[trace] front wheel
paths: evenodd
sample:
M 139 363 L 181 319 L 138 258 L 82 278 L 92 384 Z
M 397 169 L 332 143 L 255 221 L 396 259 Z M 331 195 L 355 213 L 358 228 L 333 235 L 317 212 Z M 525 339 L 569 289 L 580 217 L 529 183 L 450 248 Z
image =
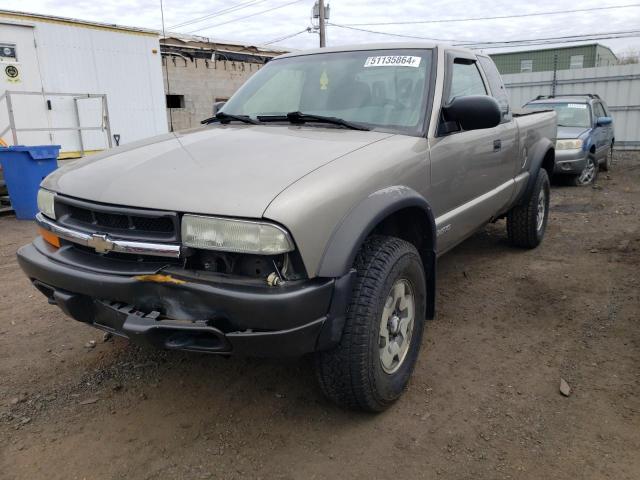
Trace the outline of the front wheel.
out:
M 585 164 L 585 166 L 581 173 L 577 175 L 572 178 L 572 182 L 574 186 L 586 186 L 594 183 L 597 177 L 598 171 L 598 164 L 594 156 L 589 155 Z
M 385 236 L 372 236 L 365 243 L 357 256 L 354 266 L 357 272 L 343 333 L 339 345 L 331 350 L 317 353 L 315 357 L 315 367 L 319 384 L 326 397 L 342 406 L 366 411 L 379 412 L 390 406 L 402 393 L 414 368 L 420 348 L 426 313 L 426 280 L 421 258 L 413 245 L 398 238 Z
M 523 199 L 522 203 L 512 208 L 507 215 L 507 230 L 510 243 L 515 246 L 526 248 L 536 248 L 541 242 L 545 234 L 548 217 L 549 207 L 550 185 L 549 178 L 546 170 L 541 168 L 538 173 L 535 183 L 527 198 Z

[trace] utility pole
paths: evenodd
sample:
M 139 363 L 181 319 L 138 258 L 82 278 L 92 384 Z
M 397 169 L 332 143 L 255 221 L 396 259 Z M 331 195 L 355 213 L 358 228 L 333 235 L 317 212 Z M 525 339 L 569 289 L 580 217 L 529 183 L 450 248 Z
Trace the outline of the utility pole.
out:
M 557 80 L 557 74 L 558 58 L 558 54 L 556 53 L 553 58 L 553 69 L 552 90 L 552 95 L 554 98 L 556 94 Z
M 326 47 L 326 41 L 325 18 L 325 11 L 324 0 L 318 0 L 319 14 L 319 29 L 320 47 L 322 48 Z

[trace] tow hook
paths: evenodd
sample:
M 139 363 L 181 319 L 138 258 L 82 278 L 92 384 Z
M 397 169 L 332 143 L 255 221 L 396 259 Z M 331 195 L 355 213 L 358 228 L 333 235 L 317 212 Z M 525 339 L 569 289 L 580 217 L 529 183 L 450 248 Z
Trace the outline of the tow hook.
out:
M 280 276 L 277 272 L 273 272 L 267 276 L 267 284 L 270 286 L 277 286 L 282 284 L 283 282 Z

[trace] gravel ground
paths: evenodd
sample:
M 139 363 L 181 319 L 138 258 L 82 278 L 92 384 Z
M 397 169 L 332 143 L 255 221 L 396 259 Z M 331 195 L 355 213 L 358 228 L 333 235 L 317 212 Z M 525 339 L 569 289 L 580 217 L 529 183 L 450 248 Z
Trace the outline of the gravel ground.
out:
M 0 216 L 0 478 L 5 479 L 48 479 L 263 478 L 302 479 L 324 478 L 561 479 L 639 479 L 640 471 L 640 154 L 618 153 L 613 172 L 601 174 L 596 188 L 553 187 L 550 223 L 544 243 L 533 252 L 508 247 L 503 221 L 490 225 L 439 261 L 438 318 L 428 324 L 419 361 L 406 394 L 387 413 L 372 415 L 343 411 L 324 400 L 316 387 L 308 359 L 282 361 L 219 357 L 140 349 L 121 339 L 104 339 L 101 332 L 67 318 L 31 286 L 18 267 L 14 252 L 34 236 L 34 224 Z M 567 398 L 558 391 L 562 377 L 572 389 Z

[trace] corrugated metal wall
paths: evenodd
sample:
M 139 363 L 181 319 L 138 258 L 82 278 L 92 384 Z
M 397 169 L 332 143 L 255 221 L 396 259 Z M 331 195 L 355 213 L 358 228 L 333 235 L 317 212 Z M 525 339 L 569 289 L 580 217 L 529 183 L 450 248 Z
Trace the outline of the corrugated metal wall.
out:
M 640 149 L 640 64 L 557 71 L 556 89 L 556 95 L 575 93 L 587 93 L 598 94 L 608 105 L 615 123 L 616 148 Z M 511 104 L 515 107 L 519 107 L 539 95 L 550 95 L 553 90 L 553 72 L 526 73 L 503 75 L 503 79 L 510 96 Z
M 558 70 L 569 69 L 571 56 L 579 55 L 583 55 L 583 67 L 592 67 L 596 66 L 596 52 L 597 48 L 595 44 L 589 45 L 551 49 L 546 49 L 518 52 L 491 54 L 490 56 L 493 60 L 501 74 L 521 73 L 521 60 L 531 60 L 533 72 L 550 71 L 554 70 L 554 61 Z M 557 60 L 553 59 L 557 54 Z

